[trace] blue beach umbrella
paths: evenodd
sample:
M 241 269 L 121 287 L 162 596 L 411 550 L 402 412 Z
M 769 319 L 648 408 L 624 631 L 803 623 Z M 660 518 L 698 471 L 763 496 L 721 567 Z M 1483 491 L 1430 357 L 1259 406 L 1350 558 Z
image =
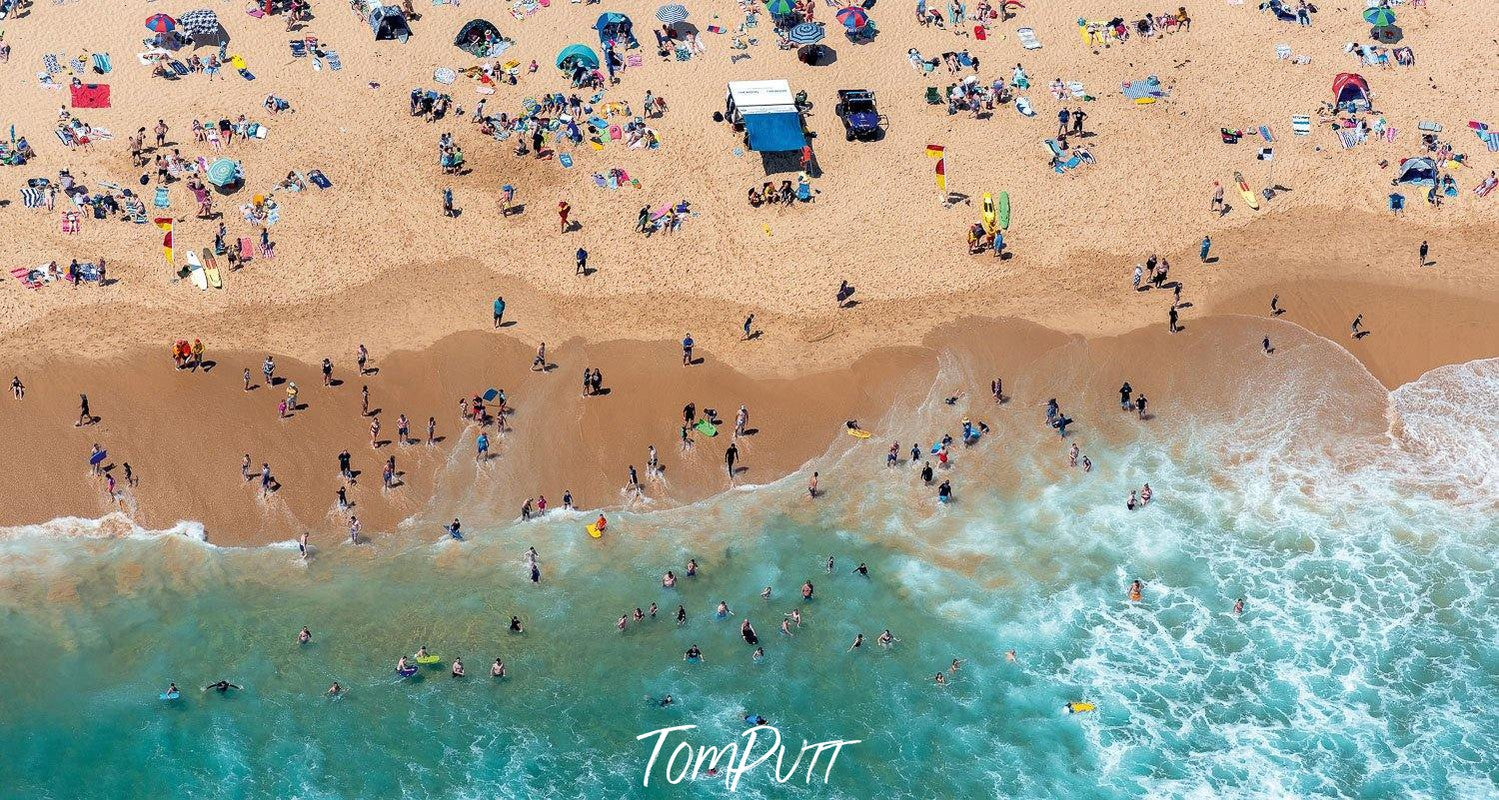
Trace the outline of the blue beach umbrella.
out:
M 207 166 L 206 177 L 209 183 L 220 188 L 232 184 L 237 180 L 239 172 L 239 163 L 227 158 L 219 158 Z
M 656 15 L 657 19 L 669 26 L 685 21 L 688 17 L 688 11 L 683 5 L 677 4 L 666 4 L 657 9 Z
M 1389 26 L 1395 23 L 1396 17 L 1394 13 L 1391 9 L 1382 7 L 1376 7 L 1365 10 L 1363 16 L 1366 21 L 1374 26 Z
M 797 45 L 807 45 L 819 43 L 825 36 L 825 31 L 822 25 L 809 22 L 802 22 L 792 27 L 788 34 L 789 41 Z

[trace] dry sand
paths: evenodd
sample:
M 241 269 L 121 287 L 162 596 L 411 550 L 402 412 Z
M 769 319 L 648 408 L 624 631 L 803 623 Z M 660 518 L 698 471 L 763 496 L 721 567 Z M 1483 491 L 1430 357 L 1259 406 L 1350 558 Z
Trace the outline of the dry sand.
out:
M 491 499 L 498 518 L 541 485 L 554 505 L 566 485 L 587 505 L 618 503 L 624 471 L 653 440 L 672 463 L 673 419 L 688 398 L 731 417 L 741 401 L 767 426 L 746 448 L 756 483 L 793 468 L 827 447 L 826 431 L 844 417 L 880 413 L 906 378 L 919 382 L 937 349 L 981 347 L 950 323 L 976 315 L 1024 319 L 1059 332 L 1026 330 L 1027 349 L 1040 353 L 1071 335 L 1111 338 L 1147 325 L 1163 334 L 1169 292 L 1129 290 L 1129 271 L 1153 251 L 1170 258 L 1184 287 L 1186 340 L 1200 335 L 1205 314 L 1266 316 L 1275 292 L 1293 322 L 1348 348 L 1388 387 L 1439 364 L 1497 354 L 1499 195 L 1477 199 L 1470 188 L 1499 162 L 1464 126 L 1499 107 L 1488 9 L 1474 0 L 1397 7 L 1417 67 L 1363 71 L 1341 46 L 1369 34 L 1356 9 L 1324 8 L 1309 30 L 1277 22 L 1248 5 L 1192 5 L 1193 31 L 1089 52 L 1073 20 L 1165 10 L 1089 1 L 1034 4 L 984 42 L 916 25 L 909 5 L 888 0 L 872 12 L 882 31 L 872 44 L 852 45 L 829 27 L 837 63 L 812 68 L 775 49 L 765 22 L 748 59 L 731 63 L 727 37 L 704 33 L 710 52 L 685 63 L 657 61 L 650 46 L 606 98 L 638 104 L 647 88 L 668 99 L 658 151 L 577 149 L 573 169 L 517 156 L 457 114 L 431 125 L 406 114 L 408 89 L 434 86 L 432 69 L 478 63 L 450 44 L 460 24 L 482 14 L 517 41 L 506 57 L 543 66 L 490 98 L 490 111 L 517 109 L 521 98 L 567 88 L 551 61 L 566 42 L 597 43 L 591 23 L 604 9 L 631 13 L 647 46 L 656 4 L 556 4 L 518 22 L 498 3 L 427 7 L 410 43 L 378 42 L 344 4 L 319 0 L 314 23 L 288 35 L 281 19 L 252 20 L 235 2 L 212 3 L 257 78 L 154 80 L 135 60 L 149 13 L 180 13 L 195 5 L 72 0 L 3 23 L 13 54 L 0 68 L 4 115 L 40 154 L 26 167 L 1 167 L 0 262 L 9 267 L 108 258 L 111 287 L 0 286 L 0 366 L 32 387 L 24 406 L 5 403 L 0 422 L 22 437 L 0 462 L 10 497 L 0 523 L 103 513 L 98 487 L 79 474 L 80 454 L 99 439 L 144 475 L 137 513 L 147 525 L 202 518 L 219 542 L 286 538 L 296 526 L 335 532 L 333 454 L 348 445 L 366 474 L 356 498 L 370 532 L 471 490 L 460 474 L 472 441 L 456 430 L 456 397 L 492 385 L 505 385 L 522 409 L 495 469 L 535 472 L 535 482 L 506 481 Z M 138 186 L 125 137 L 164 118 L 184 155 L 216 155 L 190 137 L 190 119 L 243 114 L 271 126 L 268 140 L 229 147 L 248 175 L 246 189 L 218 199 L 233 237 L 254 233 L 232 208 L 294 169 L 323 169 L 335 189 L 278 194 L 277 257 L 225 276 L 226 289 L 205 293 L 170 279 L 155 227 L 86 219 L 81 234 L 60 234 L 56 214 L 22 209 L 14 188 L 67 167 L 81 180 Z M 744 191 L 767 178 L 761 160 L 712 119 L 727 80 L 783 77 L 812 97 L 817 202 L 751 210 Z M 387 432 L 402 409 L 421 433 L 430 414 L 458 449 L 401 448 L 408 486 L 382 498 L 354 386 L 324 397 L 313 366 L 326 355 L 345 368 L 362 341 L 383 367 L 373 388 Z M 969 48 L 986 83 L 1021 61 L 1031 76 L 1035 120 L 1004 107 L 980 121 L 922 102 L 925 86 L 952 83 L 944 68 L 923 77 L 904 58 L 911 46 L 928 56 Z M 110 52 L 113 106 L 75 112 L 116 135 L 87 152 L 65 150 L 49 132 L 68 93 L 37 86 L 42 52 Z M 1417 153 L 1416 121 L 1439 120 L 1472 166 L 1455 171 L 1462 194 L 1435 211 L 1412 189 L 1405 217 L 1383 211 L 1393 162 Z M 1399 138 L 1343 151 L 1327 129 L 1293 138 L 1288 116 L 1314 112 L 1341 71 L 1363 72 Z M 1042 140 L 1056 131 L 1050 79 L 1084 81 L 1095 166 L 1063 178 L 1050 172 Z M 311 408 L 283 423 L 260 394 L 238 392 L 239 372 L 271 352 L 298 379 Z M 966 255 L 964 241 L 982 191 L 1012 195 L 1011 260 Z M 836 88 L 874 88 L 891 125 L 882 142 L 845 142 L 832 108 Z M 1227 217 L 1207 213 L 1211 183 L 1235 172 L 1292 189 L 1253 213 L 1230 191 Z M 635 211 L 687 198 L 697 213 L 672 237 L 633 234 Z M 260 507 L 237 478 L 245 451 L 271 460 L 288 493 Z M 172 373 L 166 350 L 179 337 L 201 338 L 222 366 L 207 376 Z M 718 455 L 671 478 L 660 502 L 681 502 L 714 491 Z M 341 54 L 344 69 L 316 71 L 287 52 L 290 36 L 314 35 Z M 173 187 L 179 246 L 206 246 L 218 222 L 193 219 L 189 196 Z M 1150 74 L 1173 88 L 1169 102 L 1140 108 L 1119 97 L 1119 83 Z M 924 145 L 946 145 L 950 189 L 975 197 L 972 204 L 940 205 Z M 472 173 L 441 176 L 434 141 L 448 130 L 464 148 Z M 1257 138 L 1223 146 L 1219 127 L 1273 128 L 1275 160 L 1256 161 Z M 696 24 L 735 27 L 742 16 L 731 2 L 689 3 Z M 619 395 L 582 401 L 575 390 L 582 365 L 598 365 Z M 709 356 L 707 366 L 682 374 L 670 344 L 689 330 Z M 86 389 L 105 422 L 97 429 L 72 429 L 76 390 Z M 623 166 L 643 187 L 612 192 L 593 186 L 590 173 Z M 524 372 L 536 342 L 550 341 L 558 372 L 545 378 Z M 525 213 L 500 218 L 495 196 L 501 184 L 516 184 Z M 1142 359 L 1190 359 L 1173 339 L 1139 346 Z M 831 298 L 840 278 L 859 286 L 859 307 L 838 311 Z M 503 293 L 516 326 L 492 333 L 488 308 Z M 582 229 L 559 237 L 554 207 L 568 200 Z M 268 92 L 288 99 L 297 111 L 270 118 L 259 107 Z M 442 218 L 437 190 L 451 184 L 464 214 Z M 480 97 L 463 76 L 449 89 L 466 113 Z M 1305 67 L 1274 59 L 1279 41 L 1313 57 Z M 1012 32 L 1032 26 L 1046 47 L 1023 52 Z M 575 277 L 571 253 L 583 245 L 597 274 Z M 763 337 L 739 342 L 738 322 L 752 311 Z M 1218 262 L 1198 264 L 1197 241 L 1211 233 Z M 1373 335 L 1352 342 L 1346 326 L 1360 312 Z M 1241 331 L 1254 347 L 1276 329 L 1255 322 Z M 1421 240 L 1432 243 L 1432 266 L 1415 264 Z

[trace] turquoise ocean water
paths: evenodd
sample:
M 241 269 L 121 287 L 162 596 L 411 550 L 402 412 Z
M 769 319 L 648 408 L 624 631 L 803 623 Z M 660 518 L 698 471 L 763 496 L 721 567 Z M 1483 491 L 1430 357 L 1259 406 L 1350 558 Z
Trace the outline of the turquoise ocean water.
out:
M 0 622 L 7 665 L 0 673 L 0 795 L 13 798 L 731 797 L 722 777 L 668 785 L 660 763 L 642 788 L 650 746 L 635 737 L 666 726 L 696 724 L 692 742 L 724 745 L 743 732 L 746 711 L 767 717 L 798 750 L 801 740 L 854 739 L 828 775 L 776 784 L 766 768 L 745 774 L 733 795 L 749 797 L 1471 798 L 1499 796 L 1499 586 L 1493 561 L 1499 539 L 1499 360 L 1443 368 L 1393 393 L 1362 387 L 1385 417 L 1365 430 L 1344 423 L 1350 405 L 1314 382 L 1279 389 L 1276 409 L 1247 403 L 1186 425 L 1078 427 L 1094 473 L 1069 470 L 1035 407 L 985 411 L 994 433 L 955 457 L 956 504 L 940 508 L 908 467 L 884 468 L 884 447 L 958 431 L 955 416 L 933 396 L 892 411 L 868 447 L 838 441 L 820 466 L 826 497 L 806 500 L 804 473 L 667 512 L 615 513 L 603 542 L 583 537 L 581 515 L 473 532 L 465 543 L 440 542 L 431 524 L 362 547 L 328 546 L 304 564 L 293 547 L 223 550 L 195 540 L 191 524 L 166 532 L 140 531 L 119 520 L 60 520 L 0 538 Z M 422 645 L 469 668 L 463 681 L 437 669 L 400 681 L 392 664 Z M 695 556 L 702 574 L 666 591 L 658 577 Z M 655 601 L 661 618 L 615 631 L 618 615 Z M 1150 508 L 1129 513 L 1122 498 L 1148 480 L 1157 494 Z M 767 653 L 755 664 L 737 629 L 749 617 Z M 530 585 L 521 556 L 530 544 L 541 552 L 542 585 Z M 783 614 L 799 606 L 805 621 L 790 639 L 776 631 Z M 247 688 L 224 698 L 198 689 L 222 676 Z M 967 661 L 945 688 L 931 679 L 955 657 Z M 177 703 L 157 699 L 170 680 L 186 689 Z M 1126 602 L 1128 583 L 1145 580 L 1144 602 Z M 1067 715 L 1070 700 L 1095 702 L 1096 713 Z M 496 655 L 511 671 L 503 682 L 487 676 Z M 873 639 L 888 627 L 900 640 L 886 652 Z M 688 665 L 680 655 L 695 642 L 707 661 Z M 336 679 L 349 689 L 339 700 L 321 694 Z M 810 578 L 816 600 L 801 604 L 797 588 Z M 669 618 L 680 602 L 690 615 L 684 628 Z M 524 635 L 506 632 L 510 614 L 525 621 Z M 302 624 L 315 633 L 311 646 L 294 643 Z M 647 699 L 670 693 L 679 701 L 664 709 Z M 859 653 L 846 652 L 857 632 L 869 639 Z M 713 618 L 719 599 L 737 616 Z

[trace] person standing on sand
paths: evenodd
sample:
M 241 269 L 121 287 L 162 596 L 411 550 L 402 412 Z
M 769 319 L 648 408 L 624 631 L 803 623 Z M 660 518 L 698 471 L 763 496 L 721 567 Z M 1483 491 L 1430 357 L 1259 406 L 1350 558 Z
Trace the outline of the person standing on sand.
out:
M 362 526 L 357 516 L 350 516 L 349 531 L 351 544 L 359 545 L 359 534 Z
M 272 480 L 273 481 L 270 469 L 268 463 L 263 462 L 260 474 L 261 490 L 262 497 L 268 497 L 271 491 Z
M 548 365 L 546 358 L 546 345 L 543 341 L 538 348 L 537 354 L 533 360 L 531 367 L 532 371 L 544 371 Z
M 93 424 L 94 419 L 91 413 L 88 397 L 86 394 L 80 394 L 80 404 L 79 421 L 75 423 L 75 427 L 80 427 Z
M 729 477 L 732 482 L 735 472 L 735 464 L 738 458 L 738 450 L 736 444 L 731 443 L 726 451 L 725 460 Z
M 503 296 L 497 296 L 493 304 L 493 324 L 496 329 L 501 327 L 506 304 Z
M 17 401 L 24 399 L 25 387 L 18 375 L 13 377 L 11 387 L 14 399 L 19 400 Z
M 1208 263 L 1208 256 L 1211 246 L 1211 240 L 1210 236 L 1204 236 L 1200 246 L 1200 260 L 1204 263 Z
M 569 216 L 571 209 L 570 205 L 565 201 L 560 201 L 557 208 L 560 222 L 560 233 L 566 233 L 569 229 L 570 225 Z
M 487 461 L 488 457 L 489 439 L 486 432 L 481 432 L 476 440 L 476 460 L 480 462 Z
M 750 340 L 752 333 L 752 328 L 755 314 L 751 313 L 745 318 L 742 327 L 744 335 L 744 340 Z
M 1136 398 L 1136 407 L 1138 419 L 1142 420 L 1146 419 L 1147 397 L 1142 393 Z
M 1169 310 L 1168 315 L 1169 321 L 1168 326 L 1169 332 L 1174 334 L 1179 331 L 1178 320 L 1178 310 L 1174 304 Z
M 1360 313 L 1353 320 L 1350 327 L 1352 338 L 1357 339 L 1363 331 L 1362 326 L 1363 315 Z
M 427 425 L 427 445 L 433 445 L 436 443 L 435 432 L 435 425 L 436 427 L 435 417 L 430 416 Z
M 332 373 L 333 367 L 331 359 L 325 357 L 322 361 L 321 366 L 321 370 L 324 386 L 331 386 L 332 382 Z
M 1418 267 L 1425 267 L 1427 264 L 1427 259 L 1429 251 L 1429 246 L 1427 241 L 1423 240 L 1419 247 Z
M 1273 348 L 1271 345 L 1270 338 L 1266 335 L 1262 341 L 1262 348 L 1264 353 L 1268 355 L 1273 353 Z
M 1225 213 L 1224 203 L 1224 189 L 1219 181 L 1213 181 L 1214 188 L 1210 205 L 1210 212 L 1216 212 L 1221 216 Z
M 586 277 L 589 273 L 587 267 L 588 251 L 580 246 L 575 253 L 575 275 L 582 275 Z

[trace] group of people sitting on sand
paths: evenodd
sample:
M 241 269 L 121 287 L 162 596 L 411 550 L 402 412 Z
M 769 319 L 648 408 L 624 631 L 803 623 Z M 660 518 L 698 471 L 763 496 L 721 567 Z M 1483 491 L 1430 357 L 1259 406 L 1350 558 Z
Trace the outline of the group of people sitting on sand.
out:
M 757 208 L 767 204 L 774 205 L 778 204 L 789 206 L 800 199 L 805 202 L 812 201 L 810 183 L 805 173 L 800 173 L 794 188 L 791 180 L 783 180 L 778 189 L 772 181 L 766 181 L 760 188 L 750 187 L 748 191 L 748 204 Z
M 1144 17 L 1127 24 L 1123 17 L 1117 16 L 1105 22 L 1089 22 L 1079 19 L 1079 24 L 1084 28 L 1088 46 L 1108 46 L 1112 43 L 1128 41 L 1132 34 L 1141 40 L 1158 38 L 1167 33 L 1190 30 L 1192 20 L 1182 5 L 1173 13 L 1168 11 L 1158 15 L 1147 12 Z

